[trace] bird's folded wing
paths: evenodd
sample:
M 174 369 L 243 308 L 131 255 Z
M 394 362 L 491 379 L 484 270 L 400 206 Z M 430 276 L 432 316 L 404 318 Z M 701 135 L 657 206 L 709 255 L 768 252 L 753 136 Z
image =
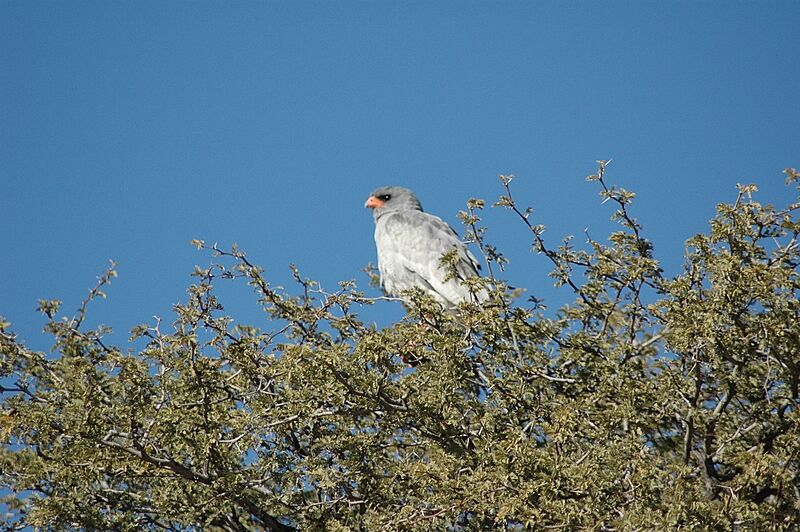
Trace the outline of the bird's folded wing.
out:
M 460 240 L 454 230 L 438 217 L 419 211 L 394 213 L 386 218 L 376 236 L 379 240 L 380 258 L 386 274 L 410 279 L 414 276 L 419 276 L 422 286 L 429 285 L 435 293 L 449 305 L 454 305 L 469 298 L 469 290 L 463 286 L 458 278 L 445 281 L 447 270 L 441 267 L 442 256 L 449 251 L 455 249 L 457 253 L 456 274 L 462 279 L 477 275 L 478 262 Z M 396 286 L 401 289 L 400 285 L 405 284 L 401 282 Z

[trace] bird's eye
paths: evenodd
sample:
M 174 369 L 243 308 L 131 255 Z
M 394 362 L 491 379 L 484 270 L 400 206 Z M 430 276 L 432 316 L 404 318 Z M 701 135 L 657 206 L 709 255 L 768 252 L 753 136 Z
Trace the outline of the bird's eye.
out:
M 391 199 L 391 195 L 389 194 L 385 194 L 380 196 L 379 196 L 378 200 L 379 199 L 382 201 L 388 201 Z

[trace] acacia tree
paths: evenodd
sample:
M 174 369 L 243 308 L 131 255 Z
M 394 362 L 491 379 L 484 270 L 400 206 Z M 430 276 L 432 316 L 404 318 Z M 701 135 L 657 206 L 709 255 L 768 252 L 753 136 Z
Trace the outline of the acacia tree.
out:
M 598 182 L 620 225 L 605 244 L 591 239 L 583 250 L 566 241 L 554 249 L 511 194 L 510 178 L 501 176 L 505 192 L 496 205 L 512 211 L 530 234 L 533 250 L 552 262 L 555 282 L 574 291 L 575 301 L 548 318 L 537 300 L 522 302 L 495 275 L 471 282 L 491 290 L 491 300 L 480 306 L 464 304 L 456 316 L 446 315 L 423 293 L 411 294 L 407 318 L 383 330 L 363 322 L 355 312 L 373 302 L 348 281 L 331 293 L 295 271 L 295 293 L 274 287 L 241 250 L 209 249 L 218 259 L 210 268 L 198 268 L 185 304 L 176 305 L 174 322 L 134 326 L 129 350 L 107 344 L 107 328 L 87 329 L 86 310 L 116 274 L 112 265 L 74 316 L 61 317 L 58 301 L 39 302 L 55 341 L 53 356 L 33 351 L 17 340 L 8 322 L 0 320 L 1 430 L 0 483 L 5 494 L 6 530 L 21 528 L 287 530 L 461 530 L 548 528 L 623 530 L 677 528 L 761 530 L 794 529 L 800 524 L 800 315 L 798 267 L 799 202 L 780 210 L 754 201 L 754 186 L 740 186 L 735 203 L 719 205 L 708 233 L 689 239 L 683 272 L 665 279 L 638 222 L 630 214 L 633 193 L 607 185 L 603 162 L 589 180 Z M 213 285 L 227 280 L 251 285 L 267 319 L 257 328 L 225 315 Z M 460 218 L 494 270 L 505 260 L 486 240 L 479 216 L 485 202 L 472 199 Z M 799 172 L 788 169 L 788 184 L 800 184 Z

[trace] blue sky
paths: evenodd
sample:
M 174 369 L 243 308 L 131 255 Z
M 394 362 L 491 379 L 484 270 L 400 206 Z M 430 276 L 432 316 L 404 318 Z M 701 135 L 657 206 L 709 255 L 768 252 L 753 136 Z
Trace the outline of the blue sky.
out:
M 799 2 L 113 2 L 4 0 L 0 5 L 0 219 L 4 243 L 0 261 L 0 312 L 30 346 L 45 350 L 50 343 L 39 333 L 44 321 L 34 310 L 38 298 L 58 298 L 71 313 L 111 258 L 118 262 L 120 276 L 89 316 L 114 328 L 122 345 L 130 328 L 157 315 L 169 321 L 171 305 L 183 300 L 194 264 L 207 265 L 211 258 L 187 244 L 193 237 L 227 246 L 236 241 L 275 283 L 288 283 L 290 262 L 331 289 L 338 280 L 355 279 L 366 288 L 362 266 L 375 259 L 372 218 L 362 205 L 372 188 L 397 183 L 415 189 L 426 209 L 457 225 L 456 214 L 470 196 L 492 199 L 502 192 L 497 174 L 514 174 L 516 199 L 535 208 L 535 222 L 545 224 L 550 242 L 588 230 L 598 240 L 608 234 L 610 206 L 600 204 L 596 184 L 583 181 L 598 159 L 613 159 L 609 180 L 639 193 L 634 209 L 670 275 L 678 271 L 687 237 L 704 230 L 717 202 L 733 200 L 736 182 L 756 182 L 764 203 L 791 202 L 793 190 L 783 186 L 782 168 L 800 164 L 800 47 L 796 38 L 800 15 Z M 512 259 L 505 277 L 555 306 L 571 297 L 553 289 L 546 258 L 530 254 L 528 233 L 509 213 L 495 209 L 486 213 L 490 240 Z M 246 289 L 225 298 L 226 312 L 261 326 Z M 363 311 L 364 318 L 384 325 L 403 316 L 399 303 L 385 303 Z

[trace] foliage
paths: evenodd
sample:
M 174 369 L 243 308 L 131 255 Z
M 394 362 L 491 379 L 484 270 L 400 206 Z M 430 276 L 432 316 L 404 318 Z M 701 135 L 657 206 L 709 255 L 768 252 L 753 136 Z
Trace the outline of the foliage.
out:
M 604 243 L 590 239 L 584 250 L 567 241 L 553 249 L 511 194 L 510 177 L 501 176 L 506 191 L 497 204 L 516 214 L 530 233 L 534 250 L 553 262 L 555 282 L 574 291 L 576 300 L 548 318 L 537 300 L 522 302 L 495 275 L 474 282 L 491 289 L 491 301 L 481 306 L 465 304 L 457 316 L 444 315 L 433 301 L 417 293 L 405 319 L 383 330 L 362 322 L 356 312 L 373 302 L 348 281 L 331 293 L 296 272 L 297 295 L 272 286 L 240 250 L 209 249 L 218 259 L 210 268 L 198 268 L 185 304 L 176 306 L 173 324 L 143 324 L 133 328 L 129 351 L 105 343 L 106 328 L 87 330 L 84 324 L 87 306 L 115 276 L 113 263 L 74 317 L 60 317 L 57 300 L 39 303 L 55 341 L 53 355 L 34 352 L 18 342 L 8 322 L 0 319 L 1 434 L 0 483 L 5 488 L 6 529 L 25 527 L 107 529 L 331 530 L 638 529 L 796 529 L 800 524 L 800 302 L 797 202 L 781 211 L 753 200 L 754 186 L 741 186 L 735 203 L 719 205 L 709 233 L 690 239 L 683 273 L 665 279 L 638 222 L 629 214 L 633 193 L 607 185 L 603 161 L 589 180 L 598 182 L 620 228 Z M 242 324 L 225 315 L 213 285 L 225 279 L 250 283 L 266 316 L 264 329 Z M 493 270 L 506 261 L 486 240 L 479 218 L 485 202 L 472 199 L 461 217 Z M 800 173 L 787 169 L 789 183 L 799 183 Z

